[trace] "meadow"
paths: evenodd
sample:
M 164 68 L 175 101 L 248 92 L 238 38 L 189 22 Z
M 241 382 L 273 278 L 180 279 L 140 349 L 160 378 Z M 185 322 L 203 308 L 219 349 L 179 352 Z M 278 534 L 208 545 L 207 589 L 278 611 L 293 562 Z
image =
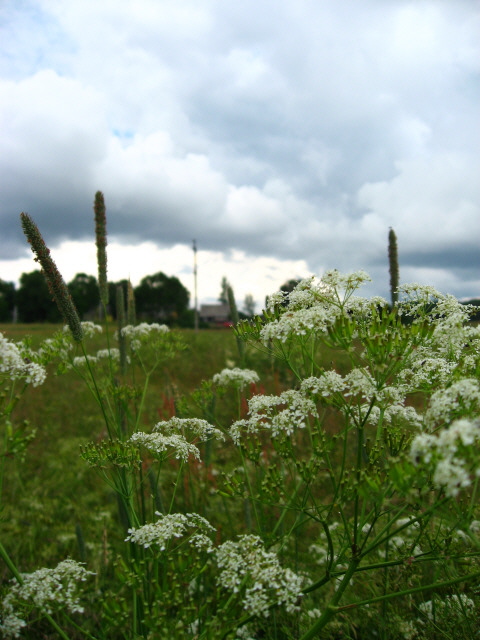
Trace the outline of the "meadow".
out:
M 82 323 L 34 222 L 22 213 L 22 224 L 65 320 L 65 327 L 7 325 L 0 335 L 0 407 L 3 433 L 0 474 L 2 571 L 0 629 L 5 637 L 83 639 L 310 640 L 314 638 L 362 640 L 470 640 L 480 637 L 480 327 L 468 321 L 472 309 L 426 285 L 398 285 L 396 302 L 359 296 L 368 274 L 330 272 L 301 281 L 292 291 L 272 293 L 262 314 L 222 331 L 178 331 L 159 324 L 136 323 L 133 295 L 117 290 L 117 323 Z M 106 317 L 107 292 L 104 227 L 97 225 L 100 297 Z

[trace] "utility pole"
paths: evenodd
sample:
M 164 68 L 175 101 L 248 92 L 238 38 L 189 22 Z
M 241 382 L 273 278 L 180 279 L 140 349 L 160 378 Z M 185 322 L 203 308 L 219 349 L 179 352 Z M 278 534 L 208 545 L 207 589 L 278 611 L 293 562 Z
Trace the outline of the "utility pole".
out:
M 198 307 L 197 284 L 197 250 L 196 241 L 194 238 L 193 242 L 194 262 L 193 274 L 194 276 L 194 326 L 195 332 L 198 332 Z

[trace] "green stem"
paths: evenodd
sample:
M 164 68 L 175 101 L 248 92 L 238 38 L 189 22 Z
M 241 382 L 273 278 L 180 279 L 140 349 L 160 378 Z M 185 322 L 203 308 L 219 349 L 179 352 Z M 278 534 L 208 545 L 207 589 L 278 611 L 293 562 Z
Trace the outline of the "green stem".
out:
M 310 640 L 317 637 L 318 632 L 326 626 L 337 613 L 339 609 L 337 605 L 340 600 L 352 577 L 356 571 L 359 563 L 359 559 L 353 558 L 337 590 L 333 596 L 330 603 L 320 617 L 310 629 L 306 633 L 301 636 L 299 640 Z
M 339 607 L 337 607 L 337 611 L 344 611 L 348 609 L 356 608 L 404 596 L 411 595 L 415 593 L 420 593 L 424 591 L 437 590 L 456 584 L 473 580 L 480 577 L 480 571 L 479 571 L 452 579 L 447 581 L 434 583 L 413 588 L 399 592 L 391 593 L 366 600 Z

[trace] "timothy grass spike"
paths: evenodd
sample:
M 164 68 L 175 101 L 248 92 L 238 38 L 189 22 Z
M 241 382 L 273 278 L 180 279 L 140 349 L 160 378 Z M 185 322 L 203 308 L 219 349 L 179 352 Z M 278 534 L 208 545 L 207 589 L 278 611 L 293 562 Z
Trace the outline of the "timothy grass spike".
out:
M 95 228 L 97 252 L 98 274 L 98 283 L 101 302 L 105 307 L 109 301 L 109 296 L 107 276 L 107 265 L 106 248 L 107 244 L 106 235 L 106 211 L 103 193 L 98 190 L 95 195 L 94 207 L 95 219 Z
M 75 340 L 80 343 L 83 339 L 83 332 L 79 316 L 67 286 L 55 263 L 50 255 L 50 251 L 46 245 L 42 236 L 37 226 L 31 217 L 23 211 L 20 215 L 22 228 L 35 256 L 35 261 L 40 263 L 44 275 L 50 292 L 63 318 L 68 325 Z

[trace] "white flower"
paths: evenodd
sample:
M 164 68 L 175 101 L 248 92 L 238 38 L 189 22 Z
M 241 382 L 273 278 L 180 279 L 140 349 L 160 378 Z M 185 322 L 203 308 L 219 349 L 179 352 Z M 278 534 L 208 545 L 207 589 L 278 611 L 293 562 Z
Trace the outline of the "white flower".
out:
M 448 429 L 443 430 L 436 434 L 418 434 L 411 443 L 410 456 L 413 463 L 417 465 L 422 461 L 427 464 L 434 462 L 435 466 L 433 477 L 434 483 L 445 488 L 446 496 L 456 496 L 462 488 L 471 485 L 471 473 L 475 470 L 468 467 L 469 460 L 462 458 L 459 454 L 475 456 L 476 444 L 480 442 L 480 421 L 456 420 Z M 463 452 L 458 449 L 464 447 Z M 474 473 L 479 473 L 477 468 Z
M 275 553 L 266 551 L 260 538 L 254 535 L 244 535 L 239 537 L 238 542 L 228 541 L 219 546 L 215 554 L 217 565 L 221 570 L 216 580 L 220 586 L 234 593 L 238 593 L 244 588 L 243 606 L 246 611 L 254 615 L 268 617 L 269 609 L 272 605 L 284 605 L 287 611 L 291 613 L 298 610 L 298 601 L 302 592 L 302 578 L 289 569 L 283 569 Z
M 464 415 L 473 411 L 478 414 L 480 407 L 480 385 L 477 379 L 461 379 L 450 386 L 439 390 L 432 394 L 430 401 L 430 405 L 425 413 L 425 421 L 428 426 L 433 427 L 437 424 L 450 421 L 454 417 L 460 417 L 460 413 Z
M 192 534 L 190 540 L 193 546 L 199 549 L 204 549 L 208 552 L 212 552 L 212 543 L 206 534 L 216 532 L 214 528 L 206 519 L 199 515 L 194 513 L 181 514 L 179 513 L 166 515 L 156 512 L 156 515 L 160 518 L 157 522 L 144 525 L 138 528 L 132 528 L 128 529 L 128 535 L 125 540 L 142 546 L 148 548 L 154 545 L 159 547 L 161 551 L 165 550 L 167 542 L 174 538 L 179 538 L 187 534 Z
M 6 373 L 11 380 L 24 379 L 26 383 L 36 386 L 42 385 L 46 378 L 46 369 L 38 363 L 30 361 L 30 359 L 23 356 L 19 347 L 15 344 L 7 340 L 1 332 L 0 335 L 0 373 Z
M 163 432 L 169 434 L 174 434 L 178 432 L 184 433 L 186 429 L 191 432 L 195 437 L 199 437 L 201 441 L 214 437 L 219 440 L 225 440 L 225 437 L 223 433 L 205 420 L 196 418 L 179 418 L 174 416 L 167 421 L 158 422 L 154 427 L 154 432 Z
M 259 382 L 259 376 L 254 370 L 235 368 L 231 369 L 225 368 L 221 372 L 214 375 L 213 380 L 214 384 L 225 387 L 232 386 L 241 390 L 247 385 L 253 384 Z
M 0 627 L 6 636 L 18 637 L 21 628 L 25 626 L 24 621 L 19 618 L 15 610 L 15 605 L 33 605 L 41 611 L 48 614 L 64 607 L 72 613 L 83 613 L 83 608 L 80 604 L 79 583 L 86 581 L 89 576 L 94 574 L 75 561 L 69 558 L 59 563 L 54 569 L 43 568 L 29 574 L 25 573 L 20 574 L 22 579 L 22 585 L 16 579 L 12 579 L 10 588 L 3 599 L 3 607 L 4 611 L 2 623 Z
M 343 393 L 346 384 L 342 376 L 334 371 L 326 371 L 319 377 L 310 377 L 302 381 L 301 386 L 302 391 L 308 391 L 315 395 L 326 397 L 338 393 Z
M 169 332 L 169 328 L 165 325 L 161 325 L 157 323 L 153 323 L 149 324 L 144 322 L 137 325 L 128 325 L 122 328 L 121 332 L 123 336 L 132 339 L 138 339 L 148 337 L 152 333 L 160 334 L 164 334 Z
M 239 420 L 231 426 L 230 433 L 234 440 L 238 445 L 241 429 L 253 433 L 263 429 L 270 429 L 272 437 L 282 434 L 289 436 L 298 428 L 305 428 L 308 423 L 310 416 L 318 417 L 317 409 L 313 401 L 300 391 L 288 390 L 277 396 L 258 395 L 253 397 L 248 401 L 249 409 L 249 418 L 245 420 Z
M 162 454 L 170 448 L 174 450 L 175 459 L 180 459 L 184 462 L 187 462 L 190 455 L 199 460 L 200 458 L 200 452 L 196 446 L 190 443 L 181 435 L 174 434 L 170 435 L 166 435 L 159 433 L 153 433 L 149 434 L 142 432 L 136 432 L 131 436 L 130 441 L 140 446 L 141 445 L 150 451 L 155 454 Z
M 83 356 L 78 356 L 74 357 L 72 362 L 72 366 L 76 368 L 83 366 L 84 366 L 88 363 L 92 364 L 96 364 L 98 359 L 94 356 L 89 355 L 85 355 Z

